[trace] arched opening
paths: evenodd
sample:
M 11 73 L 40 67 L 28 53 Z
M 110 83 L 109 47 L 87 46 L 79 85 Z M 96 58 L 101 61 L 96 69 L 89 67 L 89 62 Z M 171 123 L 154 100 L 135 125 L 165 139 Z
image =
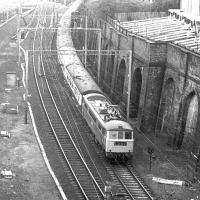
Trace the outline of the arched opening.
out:
M 87 50 L 92 49 L 93 41 L 93 34 L 95 34 L 91 31 L 90 31 L 86 34 L 88 34 L 88 44 L 87 49 L 89 49 Z
M 87 53 L 87 69 L 94 79 L 97 81 L 98 71 L 98 55 L 97 53 L 91 54 L 92 53 Z M 88 32 L 87 35 L 87 49 L 90 50 L 94 50 L 98 47 L 97 44 L 98 43 L 97 40 L 98 36 L 97 38 L 97 33 L 92 31 L 93 32 Z M 85 53 L 83 53 L 83 59 L 85 59 Z M 85 44 L 83 47 L 84 50 L 85 46 Z M 84 40 L 85 42 L 85 37 Z M 101 81 L 101 76 L 100 79 Z
M 172 135 L 170 134 L 175 132 L 172 129 L 173 125 L 175 120 L 174 119 L 173 111 L 174 97 L 175 87 L 174 80 L 171 78 L 169 78 L 165 83 L 162 97 L 161 102 L 158 118 L 157 123 L 157 131 L 158 131 L 164 135 L 168 135 L 166 136 Z
M 193 145 L 194 141 L 194 137 L 196 129 L 198 116 L 198 98 L 195 92 L 193 91 L 187 96 L 184 103 L 183 112 L 181 123 L 181 126 L 180 133 L 177 145 L 179 149 L 183 146 L 187 148 L 191 148 Z
M 108 68 L 107 63 L 107 55 L 103 55 L 101 61 L 100 77 L 100 84 L 103 88 L 102 88 L 104 92 L 104 89 L 106 87 L 105 78 L 105 73 L 107 66 Z M 108 50 L 108 43 L 105 48 L 104 49 L 104 50 Z
M 130 103 L 130 118 L 136 118 L 138 114 L 140 98 L 140 95 L 142 83 L 142 77 L 140 68 L 137 68 L 134 73 L 133 76 L 131 86 Z
M 110 94 L 111 88 L 112 79 L 114 67 L 115 57 L 114 52 L 112 53 L 114 54 L 108 57 L 108 62 L 106 63 L 108 63 L 106 67 L 105 77 L 104 86 L 104 92 L 108 94 Z
M 122 102 L 123 94 L 124 82 L 125 78 L 126 66 L 125 60 L 123 58 L 120 63 L 116 79 L 115 78 L 114 93 L 114 101 L 116 104 L 120 104 L 121 100 Z

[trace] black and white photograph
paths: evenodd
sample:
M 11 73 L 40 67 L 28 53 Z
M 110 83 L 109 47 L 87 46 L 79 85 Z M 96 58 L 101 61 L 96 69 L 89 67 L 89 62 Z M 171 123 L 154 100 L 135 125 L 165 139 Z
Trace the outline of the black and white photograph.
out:
M 200 0 L 0 0 L 0 200 L 200 200 Z

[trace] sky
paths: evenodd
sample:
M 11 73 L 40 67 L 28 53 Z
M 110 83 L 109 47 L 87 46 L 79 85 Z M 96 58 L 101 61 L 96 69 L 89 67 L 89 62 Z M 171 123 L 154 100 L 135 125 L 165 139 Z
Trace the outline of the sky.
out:
M 13 5 L 13 4 L 17 5 L 20 1 L 16 0 L 0 0 L 0 4 L 1 6 L 4 5 Z
M 19 5 L 20 1 L 22 3 L 26 2 L 27 3 L 37 2 L 37 0 L 0 0 L 0 5 L 2 6 L 6 5 L 10 6 L 14 5 L 12 6 L 16 5 Z

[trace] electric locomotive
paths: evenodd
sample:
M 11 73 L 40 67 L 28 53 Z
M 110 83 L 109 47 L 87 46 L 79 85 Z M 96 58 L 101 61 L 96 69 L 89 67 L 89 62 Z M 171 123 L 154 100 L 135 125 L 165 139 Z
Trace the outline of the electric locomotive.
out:
M 98 93 L 91 93 L 83 96 L 82 113 L 87 122 L 94 134 L 95 141 L 101 145 L 104 150 L 106 157 L 115 158 L 132 157 L 133 153 L 133 141 L 134 143 L 133 134 L 133 130 L 129 123 L 123 120 L 117 105 L 112 105 L 110 101 L 103 95 Z
M 134 143 L 133 130 L 130 124 L 125 121 L 122 117 L 119 110 L 118 106 L 112 104 L 105 96 L 88 72 L 84 67 L 79 58 L 73 45 L 71 37 L 71 32 L 65 28 L 70 27 L 71 21 L 70 14 L 76 10 L 76 5 L 70 10 L 68 9 L 66 13 L 62 17 L 58 28 L 57 37 L 57 42 L 58 58 L 60 63 L 66 80 L 69 85 L 74 96 L 82 112 L 83 117 L 85 118 L 89 126 L 94 134 L 95 141 L 99 143 L 103 149 L 105 153 L 106 157 L 132 157 L 133 153 L 133 147 Z

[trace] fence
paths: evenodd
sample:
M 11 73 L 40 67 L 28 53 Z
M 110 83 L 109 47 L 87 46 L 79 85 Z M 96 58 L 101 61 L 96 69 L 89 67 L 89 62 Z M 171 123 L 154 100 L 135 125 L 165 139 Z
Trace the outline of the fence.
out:
M 127 36 L 127 35 L 131 34 L 131 32 L 121 26 L 119 21 L 117 20 L 112 19 L 111 17 L 107 15 L 106 17 L 106 21 L 110 24 L 118 31 L 123 34 Z
M 128 13 L 115 13 L 114 18 L 120 21 L 128 21 L 139 20 L 152 18 L 165 17 L 169 14 L 166 12 L 130 12 Z

